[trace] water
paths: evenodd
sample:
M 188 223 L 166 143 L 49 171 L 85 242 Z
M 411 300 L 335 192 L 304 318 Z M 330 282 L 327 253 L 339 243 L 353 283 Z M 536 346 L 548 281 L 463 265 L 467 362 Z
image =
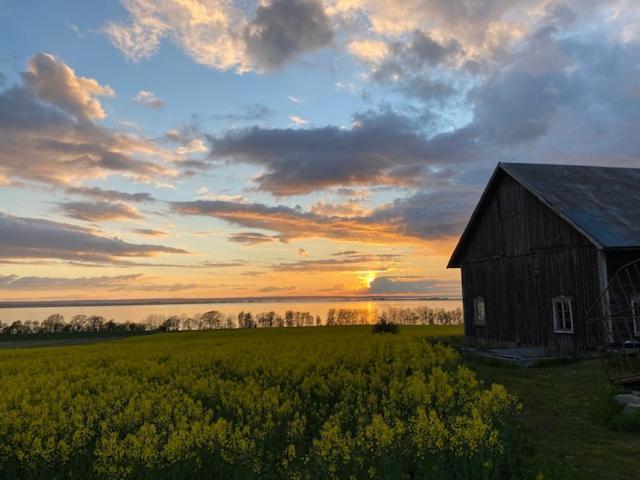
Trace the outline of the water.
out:
M 341 309 L 354 309 L 381 312 L 390 308 L 410 308 L 423 307 L 442 308 L 446 310 L 461 308 L 461 300 L 394 300 L 378 301 L 354 300 L 350 301 L 340 300 L 297 300 L 293 301 L 279 301 L 220 303 L 144 305 L 94 306 L 85 306 L 6 308 L 0 309 L 0 322 L 11 323 L 15 321 L 42 321 L 50 315 L 56 313 L 63 315 L 67 321 L 77 314 L 92 315 L 99 315 L 117 322 L 142 322 L 151 316 L 164 317 L 175 315 L 183 315 L 191 316 L 212 310 L 216 310 L 226 315 L 232 314 L 237 315 L 240 311 L 249 312 L 254 315 L 265 312 L 273 311 L 280 315 L 284 315 L 287 310 L 307 312 L 319 316 L 324 321 L 330 308 Z

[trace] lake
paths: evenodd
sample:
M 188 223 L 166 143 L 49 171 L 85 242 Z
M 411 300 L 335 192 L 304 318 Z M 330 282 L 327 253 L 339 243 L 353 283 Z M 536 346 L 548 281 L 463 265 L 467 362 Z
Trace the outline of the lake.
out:
M 5 308 L 0 308 L 0 320 L 6 324 L 19 320 L 24 321 L 31 320 L 42 321 L 50 315 L 56 313 L 63 315 L 67 321 L 77 314 L 92 315 L 99 315 L 117 322 L 142 322 L 150 317 L 163 318 L 175 315 L 183 315 L 191 316 L 212 310 L 216 310 L 226 315 L 237 315 L 240 311 L 249 312 L 254 315 L 265 312 L 273 311 L 280 315 L 284 315 L 287 310 L 308 312 L 314 315 L 319 315 L 324 322 L 330 308 L 367 310 L 373 313 L 377 311 L 381 312 L 390 308 L 406 308 L 429 307 L 450 310 L 461 308 L 462 304 L 461 300 L 291 300 L 265 301 L 226 303 L 139 305 L 79 306 L 68 306 Z

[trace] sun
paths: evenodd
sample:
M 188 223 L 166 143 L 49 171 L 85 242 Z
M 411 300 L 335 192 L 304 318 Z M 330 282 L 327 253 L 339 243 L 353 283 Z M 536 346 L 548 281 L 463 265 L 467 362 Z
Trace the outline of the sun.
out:
M 376 279 L 376 272 L 370 271 L 366 272 L 364 272 L 363 275 L 360 275 L 359 278 L 366 287 L 369 287 L 372 282 Z

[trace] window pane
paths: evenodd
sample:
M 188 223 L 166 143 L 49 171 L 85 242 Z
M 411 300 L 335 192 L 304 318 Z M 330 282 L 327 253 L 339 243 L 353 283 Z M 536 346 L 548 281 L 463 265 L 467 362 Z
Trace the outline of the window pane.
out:
M 571 299 L 562 299 L 558 298 L 553 301 L 554 325 L 555 330 L 559 332 L 573 332 L 573 323 L 571 307 Z

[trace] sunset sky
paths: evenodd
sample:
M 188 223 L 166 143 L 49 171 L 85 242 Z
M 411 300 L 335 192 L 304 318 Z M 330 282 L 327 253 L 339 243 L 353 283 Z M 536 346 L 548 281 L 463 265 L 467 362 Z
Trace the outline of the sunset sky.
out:
M 640 1 L 456 0 L 196 0 L 50 1 L 4 0 L 0 9 L 0 300 L 396 294 L 459 295 L 459 273 L 444 266 L 497 161 L 573 163 L 640 167 Z

